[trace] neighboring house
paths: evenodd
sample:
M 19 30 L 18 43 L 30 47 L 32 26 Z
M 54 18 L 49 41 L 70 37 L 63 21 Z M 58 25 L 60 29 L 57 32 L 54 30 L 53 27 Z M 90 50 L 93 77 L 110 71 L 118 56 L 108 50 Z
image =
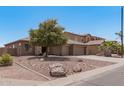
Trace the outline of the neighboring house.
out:
M 64 32 L 65 35 L 68 39 L 67 44 L 60 46 L 50 47 L 48 51 L 49 54 L 52 55 L 94 55 L 98 53 L 99 52 L 98 47 L 99 46 L 103 43 L 105 39 L 103 38 L 98 37 L 90 35 L 91 34 L 81 35 L 80 35 L 68 32 Z M 5 50 L 5 52 L 10 53 L 12 55 L 16 56 L 33 55 L 37 55 L 41 54 L 45 51 L 45 47 L 43 47 L 31 46 L 29 42 L 29 38 L 24 38 L 13 42 L 11 42 L 7 44 L 5 44 L 5 47 L 1 49 L 2 53 L 0 52 L 1 55 L 3 52 L 2 50 Z

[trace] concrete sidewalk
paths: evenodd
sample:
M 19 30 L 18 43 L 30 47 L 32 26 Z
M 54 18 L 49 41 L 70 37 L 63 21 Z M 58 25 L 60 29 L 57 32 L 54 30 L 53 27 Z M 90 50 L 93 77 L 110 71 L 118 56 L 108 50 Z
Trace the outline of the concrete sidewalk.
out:
M 45 82 L 42 81 L 38 81 L 30 80 L 24 80 L 16 79 L 4 78 L 0 78 L 0 86 L 37 86 L 40 82 L 40 84 Z

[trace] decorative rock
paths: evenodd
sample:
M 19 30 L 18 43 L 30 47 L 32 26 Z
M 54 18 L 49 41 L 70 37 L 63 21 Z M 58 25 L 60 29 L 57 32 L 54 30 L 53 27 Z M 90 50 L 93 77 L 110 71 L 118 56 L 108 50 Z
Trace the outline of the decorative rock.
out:
M 59 63 L 54 63 L 56 64 L 49 65 L 50 68 L 59 67 L 63 67 L 63 65 Z
M 88 66 L 92 69 L 96 67 L 92 65 L 91 65 Z
M 53 64 L 49 66 L 50 70 L 50 75 L 54 77 L 59 77 L 66 76 L 66 72 L 62 64 L 56 63 L 57 64 Z
M 83 60 L 81 59 L 79 59 L 78 62 L 83 62 Z
M 113 56 L 112 55 L 111 49 L 110 48 L 106 48 L 104 51 L 104 56 L 109 57 Z
M 81 72 L 82 71 L 82 67 L 78 64 L 73 67 L 73 72 Z
M 40 61 L 44 61 L 43 57 L 42 59 L 41 57 Z
M 32 64 L 33 67 L 37 66 L 35 65 L 37 64 Z

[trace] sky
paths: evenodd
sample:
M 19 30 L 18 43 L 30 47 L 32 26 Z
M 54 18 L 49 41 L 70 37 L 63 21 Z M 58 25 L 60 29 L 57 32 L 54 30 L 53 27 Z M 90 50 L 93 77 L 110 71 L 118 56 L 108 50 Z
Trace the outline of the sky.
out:
M 25 6 L 16 6 L 18 7 L 12 6 L 8 7 L 6 6 L 2 7 L 1 5 L 0 10 L 0 46 L 2 46 L 7 43 L 12 41 L 17 40 L 21 38 L 28 37 L 30 28 L 31 29 L 35 29 L 38 28 L 39 23 L 52 18 L 57 19 L 57 20 L 59 24 L 60 25 L 65 28 L 66 31 L 71 32 L 78 34 L 86 34 L 88 33 L 97 36 L 102 37 L 108 40 L 117 40 L 117 35 L 116 37 L 115 33 L 120 31 L 120 7 L 116 6 L 117 7 L 101 6 L 96 6 L 98 7 L 92 6 L 93 7 L 87 6 L 70 6 L 66 7 L 54 6 L 31 6 L 33 7 Z

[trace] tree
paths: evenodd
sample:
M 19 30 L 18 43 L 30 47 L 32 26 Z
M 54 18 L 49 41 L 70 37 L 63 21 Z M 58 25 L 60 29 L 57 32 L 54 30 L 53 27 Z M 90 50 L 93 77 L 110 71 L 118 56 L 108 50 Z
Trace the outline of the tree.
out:
M 117 35 L 121 40 L 122 33 L 121 35 L 121 31 L 114 34 Z
M 117 49 L 118 42 L 114 41 L 106 41 L 100 46 L 100 50 L 102 50 L 103 51 L 105 56 L 111 56 L 112 53 L 117 53 L 117 51 L 118 47 Z
M 34 46 L 38 46 L 45 47 L 46 49 L 45 54 L 46 58 L 48 53 L 48 48 L 54 46 L 56 46 L 66 44 L 67 40 L 67 39 L 64 34 L 64 28 L 58 25 L 57 21 L 53 19 L 48 19 L 50 20 L 47 20 L 42 23 L 40 23 L 39 28 L 35 30 L 30 30 L 30 40 L 31 44 L 36 45 Z
M 123 56 L 123 54 L 124 50 L 123 52 L 124 48 L 123 45 L 121 45 L 119 44 L 117 48 L 118 50 L 118 54 L 122 56 Z M 116 33 L 115 33 L 120 39 L 121 42 L 124 42 L 122 40 L 123 36 L 121 31 Z M 123 49 L 121 48 L 123 47 Z

